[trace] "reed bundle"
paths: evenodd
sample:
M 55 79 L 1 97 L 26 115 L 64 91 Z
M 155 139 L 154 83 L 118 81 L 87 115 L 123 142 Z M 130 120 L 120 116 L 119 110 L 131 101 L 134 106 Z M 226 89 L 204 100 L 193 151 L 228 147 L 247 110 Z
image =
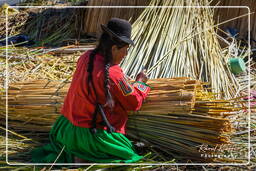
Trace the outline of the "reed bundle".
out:
M 235 108 L 231 102 L 223 100 L 217 100 L 212 94 L 204 92 L 202 88 L 203 83 L 185 77 L 180 78 L 162 79 L 153 79 L 148 82 L 153 87 L 147 99 L 140 110 L 136 112 L 131 112 L 129 116 L 128 129 L 128 134 L 148 142 L 153 145 L 178 158 L 187 158 L 196 159 L 200 158 L 199 146 L 203 144 L 213 145 L 229 143 L 229 136 L 232 132 L 230 120 L 226 116 L 231 115 L 232 112 L 240 110 L 240 108 Z M 23 132 L 28 136 L 36 131 L 40 135 L 45 135 L 49 131 L 52 124 L 59 115 L 60 108 L 63 102 L 66 93 L 69 87 L 69 82 L 51 81 L 37 80 L 11 84 L 8 93 L 8 127 L 17 132 Z M 0 116 L 1 120 L 5 118 L 5 101 L 6 97 L 2 93 L 0 104 L 1 111 Z
M 150 4 L 133 24 L 132 38 L 135 42 L 135 46 L 129 50 L 128 56 L 124 60 L 121 65 L 124 70 L 129 76 L 134 77 L 138 72 L 142 70 L 142 66 L 148 69 L 149 78 L 153 78 L 191 77 L 204 82 L 209 82 L 213 93 L 219 93 L 218 97 L 230 98 L 234 96 L 238 88 L 238 84 L 235 79 L 234 75 L 230 72 L 226 62 L 228 58 L 227 54 L 222 51 L 217 38 L 213 16 L 213 10 L 209 8 L 202 8 L 188 7 L 182 8 L 176 6 L 204 6 L 210 5 L 208 0 L 198 1 L 200 0 L 187 1 L 183 0 L 177 1 L 151 0 Z M 154 6 L 165 6 L 162 8 L 151 8 Z M 166 8 L 166 6 L 175 6 L 172 8 Z
M 230 143 L 229 136 L 234 131 L 232 128 L 231 123 L 227 116 L 231 115 L 242 109 L 235 106 L 232 101 L 221 100 L 217 100 L 214 94 L 203 91 L 201 82 L 194 80 L 188 80 L 184 79 L 158 79 L 149 81 L 149 85 L 154 85 L 152 91 L 140 110 L 132 113 L 129 117 L 127 129 L 130 136 L 135 137 L 150 143 L 156 146 L 177 158 L 182 158 L 182 155 L 192 159 L 197 159 L 201 157 L 200 148 L 202 144 L 213 146 Z M 150 99 L 154 98 L 156 94 L 159 98 L 155 101 Z M 163 104 L 159 108 L 157 104 Z

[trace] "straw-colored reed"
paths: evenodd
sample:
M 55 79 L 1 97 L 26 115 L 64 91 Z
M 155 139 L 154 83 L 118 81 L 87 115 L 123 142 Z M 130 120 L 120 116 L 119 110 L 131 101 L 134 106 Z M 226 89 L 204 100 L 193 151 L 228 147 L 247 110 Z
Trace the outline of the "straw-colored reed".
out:
M 122 63 L 122 67 L 127 74 L 131 77 L 134 77 L 140 70 L 141 72 L 143 66 L 148 69 L 149 78 L 153 78 L 191 77 L 205 82 L 209 82 L 209 87 L 212 88 L 212 92 L 219 93 L 218 97 L 232 98 L 238 89 L 238 85 L 233 74 L 229 70 L 227 63 L 228 56 L 222 50 L 219 43 L 215 29 L 218 25 L 215 24 L 213 18 L 213 10 L 209 8 L 203 8 L 191 7 L 194 6 L 207 6 L 211 3 L 207 0 L 200 1 L 198 0 L 188 1 L 184 0 L 176 1 L 151 0 L 150 4 L 133 24 L 132 37 L 135 43 L 134 47 L 130 49 L 128 55 Z M 154 6 L 158 6 L 158 8 L 151 8 Z M 162 8 L 161 6 L 166 6 Z
M 202 89 L 203 84 L 199 81 L 184 77 L 183 78 L 161 79 L 154 79 L 147 82 L 153 87 L 148 97 L 139 111 L 131 112 L 129 116 L 128 129 L 128 135 L 143 140 L 160 149 L 178 158 L 184 158 L 196 159 L 200 158 L 199 146 L 203 144 L 213 145 L 229 143 L 229 136 L 232 132 L 230 120 L 226 116 L 230 115 L 234 111 L 240 110 L 240 108 L 235 108 L 231 102 L 223 100 L 217 100 L 212 94 L 204 92 Z M 21 82 L 9 85 L 8 94 L 8 129 L 23 133 L 28 136 L 32 134 L 36 131 L 41 137 L 45 136 L 50 129 L 52 124 L 59 115 L 60 109 L 69 86 L 69 82 L 36 80 L 36 81 Z M 1 111 L 0 116 L 1 120 L 5 118 L 5 103 L 6 97 L 2 93 L 0 104 Z

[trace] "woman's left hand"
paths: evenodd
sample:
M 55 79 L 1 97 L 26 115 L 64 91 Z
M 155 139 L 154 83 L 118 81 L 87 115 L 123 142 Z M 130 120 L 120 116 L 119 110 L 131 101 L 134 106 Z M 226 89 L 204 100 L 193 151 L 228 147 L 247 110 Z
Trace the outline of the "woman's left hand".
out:
M 148 77 L 146 73 L 146 70 L 144 70 L 140 72 L 136 77 L 136 81 L 140 81 L 146 83 L 148 81 Z

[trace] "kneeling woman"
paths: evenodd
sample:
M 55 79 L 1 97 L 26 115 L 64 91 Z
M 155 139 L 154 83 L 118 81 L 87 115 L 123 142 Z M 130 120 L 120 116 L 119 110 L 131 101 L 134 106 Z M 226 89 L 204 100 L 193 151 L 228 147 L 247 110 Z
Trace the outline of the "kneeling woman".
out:
M 50 135 L 50 144 L 36 149 L 32 153 L 32 161 L 37 162 L 50 163 L 55 161 L 63 163 L 81 162 L 81 160 L 88 162 L 110 163 L 115 162 L 124 162 L 126 163 L 135 162 L 143 158 L 134 151 L 133 144 L 124 136 L 128 117 L 127 111 L 140 109 L 143 101 L 146 97 L 150 89 L 146 83 L 147 78 L 144 73 L 139 73 L 134 84 L 130 84 L 126 79 L 121 69 L 118 65 L 127 54 L 128 45 L 133 43 L 131 36 L 131 24 L 125 20 L 116 18 L 112 18 L 106 26 L 102 25 L 103 33 L 100 38 L 98 46 L 94 50 L 88 51 L 79 58 L 75 72 L 61 111 L 62 115 L 57 120 L 51 130 Z

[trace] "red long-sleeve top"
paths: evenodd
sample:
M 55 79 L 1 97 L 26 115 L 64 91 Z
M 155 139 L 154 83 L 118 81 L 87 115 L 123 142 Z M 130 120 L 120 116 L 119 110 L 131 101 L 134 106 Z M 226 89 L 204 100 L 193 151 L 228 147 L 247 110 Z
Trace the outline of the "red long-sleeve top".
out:
M 92 51 L 86 51 L 78 60 L 76 70 L 73 77 L 70 87 L 67 94 L 62 107 L 61 112 L 68 120 L 76 126 L 80 127 L 91 128 L 93 115 L 95 109 L 96 101 L 96 95 L 97 94 L 98 103 L 103 105 L 106 103 L 104 82 L 105 78 L 104 74 L 105 68 L 104 57 L 98 54 L 94 57 L 94 66 L 92 74 L 92 80 L 95 86 L 96 94 L 95 94 L 92 84 L 88 84 L 88 74 L 87 69 L 89 60 L 89 56 Z M 131 85 L 125 77 L 123 72 L 119 65 L 114 65 L 109 68 L 110 90 L 111 94 L 115 103 L 114 107 L 111 111 L 108 107 L 104 107 L 105 114 L 110 124 L 117 130 L 115 131 L 120 133 L 125 134 L 126 125 L 128 117 L 128 111 L 139 110 L 150 89 L 151 88 L 144 83 L 140 82 L 136 82 Z M 97 118 L 97 128 L 103 129 L 107 130 L 107 127 L 102 125 L 102 118 L 98 113 Z

